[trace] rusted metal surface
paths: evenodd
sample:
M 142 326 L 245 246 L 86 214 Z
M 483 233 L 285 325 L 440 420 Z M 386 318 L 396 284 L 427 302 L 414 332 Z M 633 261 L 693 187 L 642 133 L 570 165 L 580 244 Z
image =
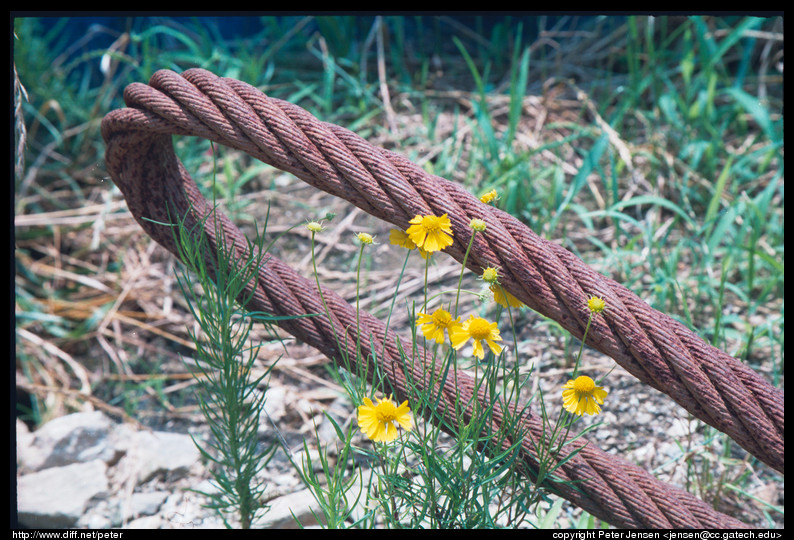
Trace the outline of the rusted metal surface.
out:
M 132 83 L 125 91 L 126 108 L 109 112 L 102 124 L 108 170 L 137 221 L 152 238 L 178 256 L 170 227 L 163 225 L 189 213 L 193 224 L 212 210 L 173 151 L 171 135 L 197 136 L 244 151 L 405 230 L 415 214 L 449 214 L 456 242 L 444 252 L 461 262 L 470 238 L 469 220 L 476 217 L 488 223 L 486 233 L 477 235 L 466 265 L 475 272 L 486 266 L 499 267 L 503 287 L 533 309 L 557 322 L 581 339 L 588 317 L 586 301 L 594 293 L 604 298 L 610 308 L 592 321 L 587 344 L 608 355 L 640 380 L 665 393 L 698 418 L 724 432 L 754 456 L 782 473 L 783 469 L 783 393 L 738 360 L 708 344 L 673 318 L 653 309 L 626 288 L 595 271 L 566 249 L 543 239 L 510 215 L 482 202 L 453 182 L 431 175 L 402 156 L 374 146 L 345 128 L 322 122 L 294 104 L 269 97 L 245 82 L 218 77 L 205 70 L 193 69 L 180 74 L 164 70 L 155 73 L 148 84 Z M 718 512 L 689 493 L 661 482 L 644 470 L 579 439 L 566 446 L 559 460 L 578 447 L 581 451 L 557 470 L 562 479 L 578 481 L 576 488 L 555 483 L 558 493 L 596 516 L 620 527 L 741 527 L 745 524 Z M 411 398 L 411 378 L 440 393 L 449 405 L 461 394 L 472 397 L 475 384 L 460 373 L 456 384 L 441 385 L 419 349 L 416 362 L 406 366 L 399 353 L 398 337 L 373 316 L 363 312 L 357 325 L 355 309 L 331 291 L 324 291 L 331 315 L 284 321 L 280 324 L 294 336 L 339 362 L 339 343 L 361 344 L 363 359 L 376 360 L 400 398 Z M 316 286 L 272 256 L 260 269 L 257 289 L 247 307 L 280 315 L 325 314 Z M 524 411 L 519 423 L 528 476 L 538 467 L 535 445 L 545 434 L 540 416 Z M 246 257 L 244 235 L 224 216 L 219 214 L 227 243 L 233 241 L 240 257 Z M 515 411 L 496 409 L 497 424 Z M 348 333 L 348 340 L 334 338 L 334 331 Z M 205 233 L 214 241 L 216 232 L 208 226 Z M 370 352 L 370 337 L 381 346 Z M 350 333 L 360 326 L 362 339 Z M 356 358 L 354 347 L 348 357 Z

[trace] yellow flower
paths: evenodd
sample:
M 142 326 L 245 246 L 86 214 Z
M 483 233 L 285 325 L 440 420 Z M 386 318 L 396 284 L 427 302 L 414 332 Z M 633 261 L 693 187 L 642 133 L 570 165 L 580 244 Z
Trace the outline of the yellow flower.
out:
M 606 303 L 603 299 L 596 296 L 592 296 L 587 303 L 588 308 L 593 314 L 597 314 L 603 312 L 606 307 Z
M 451 223 L 446 213 L 442 217 L 431 215 L 424 216 L 418 215 L 410 221 L 411 225 L 406 231 L 410 238 L 419 248 L 423 248 L 428 252 L 440 251 L 453 244 Z
M 571 413 L 581 416 L 584 412 L 590 415 L 598 415 L 601 411 L 599 404 L 603 404 L 608 392 L 601 387 L 595 385 L 595 382 L 589 376 L 580 376 L 573 380 L 569 380 L 563 387 L 563 407 Z
M 484 349 L 482 343 L 484 340 L 494 354 L 499 354 L 503 347 L 495 342 L 502 341 L 496 322 L 492 323 L 483 318 L 476 317 L 472 314 L 469 319 L 464 322 L 453 327 L 449 331 L 452 347 L 457 350 L 461 348 L 469 339 L 473 339 L 473 352 L 474 356 L 482 360 L 484 357 Z
M 495 302 L 503 307 L 507 308 L 508 306 L 514 308 L 519 308 L 524 306 L 523 302 L 522 302 L 504 289 L 501 285 L 495 284 L 490 286 L 490 290 L 493 292 Z
M 490 284 L 494 284 L 498 282 L 498 269 L 493 267 L 488 267 L 483 270 L 482 277 L 483 281 Z
M 374 243 L 374 237 L 367 233 L 361 232 L 356 234 L 356 236 L 360 243 L 364 245 L 370 245 Z
M 395 422 L 404 429 L 409 431 L 414 427 L 407 399 L 399 407 L 389 398 L 379 399 L 375 405 L 370 398 L 366 397 L 363 405 L 358 407 L 358 424 L 362 432 L 375 442 L 382 442 L 387 443 L 393 441 L 397 436 L 397 430 Z
M 445 330 L 449 333 L 453 327 L 460 324 L 459 318 L 453 320 L 451 314 L 442 308 L 439 308 L 431 314 L 420 313 L 416 325 L 421 327 L 421 331 L 428 340 L 434 340 L 439 344 L 444 341 L 444 334 Z
M 316 221 L 312 221 L 307 223 L 305 225 L 307 229 L 314 233 L 318 233 L 323 231 L 324 229 L 321 223 Z
M 493 201 L 494 200 L 498 199 L 498 194 L 496 190 L 492 188 L 492 190 L 484 194 L 480 197 L 481 202 L 487 204 Z
M 486 230 L 487 226 L 486 222 L 483 219 L 475 218 L 471 220 L 469 225 L 472 230 L 479 232 L 483 232 Z
M 416 245 L 407 233 L 397 229 L 390 229 L 390 243 L 409 250 L 418 249 L 419 252 L 423 259 L 427 259 L 431 254 L 424 249 L 416 246 Z

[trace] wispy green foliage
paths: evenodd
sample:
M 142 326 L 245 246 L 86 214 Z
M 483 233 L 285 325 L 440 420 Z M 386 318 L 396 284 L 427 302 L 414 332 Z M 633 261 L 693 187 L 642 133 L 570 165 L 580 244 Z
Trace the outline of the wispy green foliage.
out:
M 207 506 L 217 511 L 229 527 L 228 514 L 235 513 L 242 527 L 247 529 L 267 509 L 261 501 L 266 486 L 263 474 L 277 447 L 273 445 L 263 446 L 259 440 L 258 433 L 264 409 L 266 379 L 275 364 L 271 364 L 258 375 L 254 374 L 259 346 L 250 344 L 249 337 L 254 323 L 272 324 L 276 319 L 265 313 L 247 311 L 242 308 L 253 293 L 259 268 L 267 260 L 261 241 L 247 244 L 250 259 L 240 262 L 235 259 L 235 247 L 231 242 L 227 244 L 223 229 L 211 220 L 214 213 L 201 220 L 195 227 L 189 227 L 180 219 L 174 234 L 185 269 L 177 274 L 177 283 L 201 332 L 187 330 L 196 347 L 195 363 L 187 366 L 195 370 L 194 376 L 200 390 L 197 394 L 198 403 L 211 431 L 211 439 L 204 441 L 193 438 L 209 467 L 214 482 L 219 489 L 218 493 L 203 493 L 212 500 Z M 216 245 L 210 242 L 204 228 L 207 224 L 215 230 Z

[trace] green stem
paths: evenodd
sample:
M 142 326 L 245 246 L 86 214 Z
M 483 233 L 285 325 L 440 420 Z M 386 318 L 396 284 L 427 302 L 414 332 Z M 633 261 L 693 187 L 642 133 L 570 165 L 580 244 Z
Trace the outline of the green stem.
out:
M 580 348 L 574 368 L 572 376 L 575 380 L 577 374 L 583 352 L 583 350 L 587 335 L 591 324 L 593 314 L 591 313 L 588 319 L 584 333 L 580 344 Z
M 328 319 L 339 351 L 344 351 L 339 340 L 335 327 L 320 284 L 318 271 L 317 271 L 315 251 L 315 231 L 311 231 L 311 238 L 310 247 L 312 266 L 319 295 L 326 315 Z M 349 368 L 349 360 L 343 355 L 348 365 L 345 367 Z
M 361 338 L 360 333 L 360 273 L 363 256 L 364 244 L 362 243 L 359 250 L 356 275 L 356 325 L 357 347 L 357 355 L 360 355 Z
M 467 259 L 471 250 L 476 232 L 474 230 L 471 237 L 461 265 L 461 270 L 460 274 L 457 288 L 455 308 L 453 316 L 453 319 L 457 318 L 460 294 L 464 272 L 465 272 Z
M 577 358 L 572 377 L 575 381 L 579 366 L 583 351 L 584 344 L 592 321 L 593 314 L 591 313 L 588 319 L 584 334 L 582 338 L 579 352 Z M 560 439 L 558 447 L 555 454 L 559 453 L 564 445 L 570 431 L 571 426 L 575 419 L 571 418 L 567 423 L 566 430 L 564 436 Z M 558 420 L 566 414 L 573 416 L 573 414 L 566 410 L 563 410 Z

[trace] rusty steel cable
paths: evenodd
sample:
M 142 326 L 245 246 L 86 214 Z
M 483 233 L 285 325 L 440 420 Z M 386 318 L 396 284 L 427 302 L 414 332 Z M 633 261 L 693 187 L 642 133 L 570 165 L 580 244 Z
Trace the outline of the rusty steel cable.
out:
M 173 150 L 172 135 L 198 136 L 239 150 L 294 175 L 313 186 L 351 202 L 364 211 L 404 229 L 416 214 L 449 214 L 456 242 L 445 251 L 461 262 L 470 238 L 469 220 L 480 217 L 488 224 L 485 234 L 477 234 L 466 266 L 474 271 L 487 266 L 499 267 L 502 285 L 531 308 L 555 320 L 580 339 L 588 319 L 587 300 L 594 293 L 602 297 L 610 308 L 592 322 L 586 344 L 612 357 L 638 379 L 663 392 L 700 419 L 729 435 L 749 452 L 778 471 L 783 471 L 783 393 L 735 358 L 711 346 L 683 325 L 652 308 L 623 286 L 593 270 L 566 249 L 542 239 L 510 215 L 480 201 L 454 183 L 428 173 L 400 155 L 376 147 L 342 127 L 320 121 L 296 105 L 270 97 L 245 82 L 218 77 L 206 70 L 192 69 L 180 74 L 165 70 L 154 73 L 148 85 L 134 82 L 125 89 L 126 108 L 110 112 L 102 121 L 108 171 L 125 198 L 132 215 L 152 238 L 179 256 L 170 228 L 176 215 L 206 216 L 211 210 Z M 667 485 L 627 461 L 578 440 L 565 447 L 563 455 L 577 447 L 582 450 L 556 471 L 565 479 L 576 480 L 575 487 L 557 484 L 560 494 L 600 518 L 622 527 L 738 527 L 744 524 L 717 512 L 687 492 Z M 259 272 L 259 282 L 249 308 L 285 315 L 324 313 L 317 288 L 272 256 Z M 410 396 L 411 386 L 405 378 L 433 387 L 448 400 L 458 392 L 473 394 L 474 381 L 442 386 L 424 365 L 404 366 L 391 333 L 375 317 L 363 314 L 360 344 L 367 349 L 370 335 L 385 346 L 384 353 L 373 356 L 399 395 Z M 280 322 L 287 331 L 338 362 L 341 354 L 332 329 L 356 328 L 353 308 L 330 291 L 327 296 L 331 319 L 320 316 Z M 524 411 L 520 424 L 527 435 L 522 442 L 523 458 L 531 471 L 537 468 L 537 449 L 532 441 L 543 440 L 544 428 L 538 416 Z M 227 243 L 231 238 L 241 258 L 246 255 L 242 233 L 224 216 L 220 215 Z M 497 420 L 514 413 L 496 410 Z M 344 343 L 355 344 L 358 336 L 351 335 Z

